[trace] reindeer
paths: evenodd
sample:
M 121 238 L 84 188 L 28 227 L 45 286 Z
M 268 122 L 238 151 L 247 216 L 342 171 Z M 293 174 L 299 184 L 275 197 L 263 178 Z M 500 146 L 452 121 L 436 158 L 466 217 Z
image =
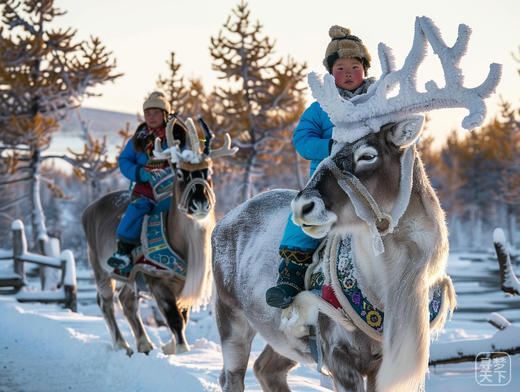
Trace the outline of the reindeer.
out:
M 154 154 L 161 159 L 170 158 L 172 170 L 176 177 L 171 195 L 171 201 L 165 222 L 168 245 L 187 263 L 187 272 L 185 278 L 170 274 L 158 274 L 142 270 L 145 281 L 172 333 L 172 340 L 161 348 L 169 355 L 189 350 L 184 333 L 189 314 L 190 307 L 197 307 L 207 304 L 212 284 L 210 264 L 211 260 L 210 235 L 215 224 L 214 209 L 215 199 L 211 176 L 212 158 L 236 153 L 236 148 L 230 149 L 230 137 L 226 133 L 224 146 L 212 152 L 210 145 L 212 134 L 201 119 L 206 141 L 202 155 L 198 135 L 192 120 L 188 119 L 185 126 L 180 126 L 175 116 L 170 116 L 166 132 L 168 149 L 162 151 L 159 139 L 156 139 Z M 117 191 L 104 196 L 87 207 L 82 216 L 82 222 L 87 241 L 89 262 L 94 272 L 97 290 L 97 300 L 111 336 L 114 348 L 126 350 L 127 354 L 132 355 L 133 351 L 119 330 L 114 314 L 114 304 L 113 299 L 116 283 L 107 269 L 106 260 L 115 251 L 116 227 L 130 200 L 128 191 Z M 149 353 L 154 347 L 145 330 L 139 312 L 138 294 L 135 283 L 135 276 L 131 275 L 130 281 L 123 284 L 118 295 L 124 314 L 130 325 L 134 335 L 138 352 Z M 181 141 L 173 138 L 173 127 L 188 128 L 188 139 L 190 147 L 181 152 L 179 146 Z
M 216 320 L 221 339 L 224 366 L 219 380 L 223 391 L 242 391 L 253 337 L 259 332 L 268 344 L 254 363 L 254 372 L 264 391 L 288 391 L 287 374 L 298 362 L 313 364 L 316 356 L 319 365 L 328 368 L 336 391 L 365 391 L 364 376 L 368 391 L 417 391 L 423 383 L 428 364 L 430 339 L 442 326 L 456 302 L 453 286 L 445 271 L 449 246 L 444 214 L 414 146 L 423 125 L 423 117 L 415 113 L 450 107 L 467 107 L 470 112 L 462 124 L 469 129 L 481 123 L 485 115 L 484 99 L 492 92 L 499 80 L 500 66 L 493 63 L 486 81 L 476 88 L 462 87 L 462 74 L 457 65 L 466 48 L 470 29 L 461 24 L 455 46 L 447 47 L 432 21 L 424 16 L 416 19 L 413 46 L 401 70 L 395 70 L 390 49 L 383 44 L 379 44 L 379 55 L 383 70 L 382 78 L 365 94 L 346 102 L 339 96 L 332 77 L 326 74 L 322 80 L 312 73 L 308 78 L 313 94 L 335 125 L 331 155 L 319 165 L 303 191 L 275 190 L 260 194 L 234 209 L 218 222 L 212 236 Z M 301 292 L 290 307 L 284 311 L 266 305 L 264 292 L 277 281 L 278 247 L 286 219 L 292 208 L 294 222 L 302 226 L 306 233 L 317 238 L 327 237 L 314 259 L 336 256 L 332 250 L 339 237 L 350 238 L 357 282 L 374 305 L 385 312 L 383 333 L 371 332 L 345 307 L 338 309 L 320 299 L 310 291 Z M 445 73 L 446 87 L 439 89 L 433 81 L 426 84 L 426 93 L 417 92 L 414 77 L 424 56 L 427 41 L 439 57 Z M 442 294 L 442 304 L 437 318 L 429 325 L 428 302 L 436 286 Z M 330 268 L 328 278 L 337 298 L 340 293 L 339 283 L 333 279 L 334 271 Z M 398 96 L 388 97 L 389 92 L 398 83 Z M 311 342 L 315 338 L 317 355 L 311 355 Z M 314 272 L 310 266 L 306 279 Z

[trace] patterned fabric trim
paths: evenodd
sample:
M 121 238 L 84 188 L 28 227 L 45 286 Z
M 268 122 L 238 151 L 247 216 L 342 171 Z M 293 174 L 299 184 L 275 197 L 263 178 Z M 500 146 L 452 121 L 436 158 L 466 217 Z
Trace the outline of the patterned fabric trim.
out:
M 165 238 L 163 216 L 162 212 L 148 216 L 145 220 L 146 235 L 143 239 L 145 244 L 142 249 L 145 256 L 137 261 L 134 269 L 141 270 L 146 273 L 157 276 L 172 275 L 184 280 L 187 273 L 187 263 L 170 247 Z
M 161 128 L 156 130 L 147 130 L 148 133 L 146 137 L 146 142 L 144 150 L 149 159 L 148 160 L 145 166 L 147 169 L 151 170 L 168 168 L 169 164 L 167 160 L 157 160 L 153 159 L 153 153 L 155 142 L 155 138 L 158 137 L 164 140 L 165 134 L 165 128 Z
M 282 258 L 279 268 L 279 277 L 277 281 L 277 285 L 284 285 L 289 286 L 293 288 L 298 292 L 304 290 L 304 281 L 305 275 L 308 265 L 307 263 L 302 263 L 296 262 L 287 258 Z
M 284 259 L 292 261 L 298 263 L 302 264 L 300 263 L 308 264 L 312 263 L 312 257 L 313 253 L 309 252 L 291 249 L 280 249 L 279 252 L 280 256 Z
M 336 260 L 331 260 L 330 265 L 331 284 L 334 289 L 333 291 L 345 311 L 356 325 L 359 328 L 372 338 L 381 341 L 383 331 L 384 311 L 374 306 L 370 301 L 362 292 L 355 276 L 351 237 L 346 236 L 332 245 L 330 255 L 336 255 Z M 330 293 L 325 289 L 323 273 L 317 269 L 310 276 L 310 285 L 309 289 L 326 299 L 330 303 Z M 442 290 L 440 284 L 433 289 L 433 297 L 429 304 L 430 320 L 431 324 L 439 314 L 442 302 Z M 329 295 L 323 295 L 325 290 Z
M 149 160 L 146 164 L 146 169 L 152 170 L 163 169 L 167 169 L 170 167 L 169 164 L 167 160 Z

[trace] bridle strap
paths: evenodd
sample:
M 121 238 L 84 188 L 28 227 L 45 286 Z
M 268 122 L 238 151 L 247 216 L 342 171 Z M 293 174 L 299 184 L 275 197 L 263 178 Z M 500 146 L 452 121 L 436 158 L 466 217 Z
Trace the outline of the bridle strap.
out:
M 330 157 L 326 158 L 322 163 L 332 174 L 336 179 L 338 184 L 351 200 L 357 215 L 368 224 L 371 231 L 374 237 L 374 249 L 377 255 L 384 252 L 384 247 L 381 237 L 393 232 L 403 214 L 406 210 L 410 199 L 413 177 L 413 166 L 415 159 L 415 152 L 414 148 L 410 146 L 406 150 L 401 157 L 400 168 L 400 177 L 399 192 L 390 214 L 383 212 L 369 191 L 353 173 L 341 171 Z
M 360 201 L 371 214 L 374 219 L 376 227 L 380 235 L 384 236 L 390 232 L 393 227 L 392 224 L 392 217 L 388 214 L 382 212 L 378 204 L 367 189 L 356 176 L 349 172 L 343 174 L 331 158 L 326 163 L 326 167 L 329 169 L 336 179 L 340 187 L 350 196 L 350 189 L 355 195 L 354 199 Z
M 197 185 L 201 185 L 202 187 L 206 189 L 209 198 L 210 206 L 214 206 L 216 198 L 214 192 L 207 181 L 205 179 L 196 177 L 192 179 L 188 183 L 185 188 L 181 196 L 179 204 L 179 209 L 184 212 L 188 211 L 188 202 L 191 191 L 193 191 Z

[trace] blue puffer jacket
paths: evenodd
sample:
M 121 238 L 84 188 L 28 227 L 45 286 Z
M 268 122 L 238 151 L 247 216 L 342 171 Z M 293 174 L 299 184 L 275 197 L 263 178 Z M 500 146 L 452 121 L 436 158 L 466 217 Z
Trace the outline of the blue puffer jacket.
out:
M 167 167 L 166 161 L 150 161 L 149 153 L 143 152 L 137 152 L 135 151 L 132 138 L 127 143 L 125 147 L 119 156 L 118 161 L 118 165 L 121 172 L 128 179 L 135 183 L 133 190 L 133 194 L 137 196 L 144 196 L 153 200 L 153 192 L 150 184 L 142 180 L 139 173 L 140 169 L 144 167 L 157 166 L 157 167 L 166 165 Z M 162 141 L 162 145 L 163 149 L 167 148 L 166 137 Z M 152 140 L 156 137 L 150 134 L 149 139 Z
M 310 160 L 310 175 L 311 177 L 316 168 L 322 160 L 328 157 L 329 153 L 329 142 L 332 137 L 332 131 L 334 126 L 328 115 L 321 107 L 318 102 L 313 102 L 305 111 L 300 118 L 300 120 L 293 134 L 293 143 L 297 152 L 305 159 Z
M 135 151 L 133 146 L 132 139 L 130 139 L 121 153 L 118 159 L 119 168 L 121 172 L 125 177 L 134 182 L 141 182 L 138 178 L 138 172 L 140 168 L 144 167 L 147 163 L 149 159 L 146 153 L 139 153 Z

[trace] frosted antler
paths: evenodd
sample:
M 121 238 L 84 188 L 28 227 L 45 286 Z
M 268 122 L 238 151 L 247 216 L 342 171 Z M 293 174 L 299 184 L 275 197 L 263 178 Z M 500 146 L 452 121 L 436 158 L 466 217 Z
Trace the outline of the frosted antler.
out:
M 180 150 L 180 141 L 173 138 L 173 133 L 174 123 L 179 120 L 174 116 L 170 116 L 166 126 L 166 136 L 168 148 L 163 151 L 161 144 L 161 140 L 158 138 L 155 139 L 153 155 L 155 159 L 163 159 L 170 158 L 172 163 L 181 163 L 200 164 L 208 158 L 214 158 L 222 156 L 233 155 L 238 151 L 238 147 L 231 148 L 231 139 L 228 133 L 225 134 L 225 141 L 222 147 L 215 150 L 211 150 L 209 145 L 213 136 L 206 124 L 204 123 L 205 127 L 204 131 L 206 135 L 206 143 L 204 151 L 209 151 L 209 154 L 205 152 L 201 155 L 200 148 L 200 144 L 197 132 L 193 121 L 190 117 L 186 120 L 186 124 L 191 150 Z
M 192 161 L 198 161 L 199 163 L 202 159 L 202 157 L 200 151 L 200 144 L 198 134 L 193 121 L 191 117 L 189 117 L 186 121 L 186 126 L 188 130 L 188 135 L 190 142 L 191 150 L 194 156 Z
M 200 145 L 198 136 L 195 127 L 193 120 L 189 117 L 186 122 L 186 125 L 189 131 L 189 136 L 193 151 L 199 160 L 203 158 L 200 152 Z M 220 148 L 216 150 L 211 150 L 207 156 L 210 158 L 214 158 L 228 155 L 232 155 L 238 151 L 237 147 L 230 148 L 231 146 L 231 139 L 228 133 L 226 133 L 224 145 Z
M 333 139 L 344 142 L 352 142 L 372 132 L 378 132 L 381 126 L 387 123 L 399 121 L 411 114 L 446 108 L 468 108 L 469 114 L 462 120 L 462 126 L 467 129 L 471 129 L 482 124 L 486 114 L 485 98 L 493 92 L 500 79 L 501 65 L 494 63 L 490 65 L 490 70 L 484 82 L 476 88 L 463 88 L 463 75 L 458 65 L 466 50 L 471 30 L 467 25 L 459 25 L 457 40 L 452 47 L 448 47 L 442 38 L 440 32 L 430 18 L 417 16 L 415 24 L 415 33 L 412 47 L 401 69 L 395 70 L 394 59 L 390 48 L 381 43 L 378 48 L 378 52 L 382 68 L 382 77 L 364 94 L 353 98 L 349 101 L 342 99 L 338 93 L 333 77 L 327 73 L 322 80 L 314 73 L 309 74 L 309 82 L 313 95 L 327 113 L 334 124 Z M 446 85 L 440 89 L 432 79 L 425 84 L 426 92 L 418 92 L 416 86 L 416 76 L 418 68 L 424 58 L 428 41 L 440 61 L 443 69 Z M 396 96 L 388 96 L 389 92 L 397 87 L 399 91 Z
M 164 150 L 162 148 L 162 143 L 159 137 L 155 138 L 154 142 L 153 159 L 159 160 L 162 159 L 167 159 L 169 158 L 172 163 L 177 163 L 182 161 L 182 157 L 180 149 L 180 140 L 175 139 L 173 133 L 173 129 L 177 119 L 174 115 L 170 115 L 168 119 L 165 132 L 168 149 Z
M 214 158 L 222 156 L 226 156 L 233 155 L 238 151 L 238 147 L 235 147 L 231 148 L 231 139 L 228 133 L 226 133 L 225 136 L 225 140 L 223 145 L 220 149 L 213 150 L 210 152 L 209 157 Z

